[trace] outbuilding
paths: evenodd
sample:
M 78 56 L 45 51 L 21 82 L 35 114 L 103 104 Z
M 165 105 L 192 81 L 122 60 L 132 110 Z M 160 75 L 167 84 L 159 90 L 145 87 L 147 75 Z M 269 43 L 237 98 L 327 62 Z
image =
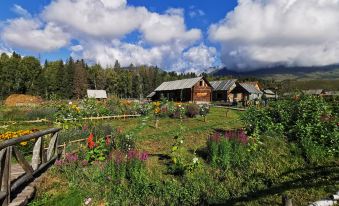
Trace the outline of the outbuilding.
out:
M 87 90 L 87 94 L 88 98 L 103 99 L 107 99 L 107 94 L 105 90 Z
M 212 96 L 212 86 L 205 77 L 197 77 L 195 78 L 185 79 L 172 81 L 164 82 L 154 90 L 154 93 L 151 93 L 150 97 L 151 97 L 153 101 L 160 100 L 161 98 L 165 98 L 172 101 L 189 102 L 203 103 L 207 103 L 211 102 Z
M 263 92 L 261 92 L 254 84 L 245 82 L 243 83 L 237 83 L 236 87 L 230 92 L 233 94 L 233 101 L 238 102 L 249 101 L 253 100 L 257 100 L 261 99 Z
M 236 86 L 237 79 L 230 79 L 229 80 L 213 81 L 210 82 L 213 88 L 212 99 L 214 101 L 232 102 L 233 100 L 233 95 L 231 92 Z

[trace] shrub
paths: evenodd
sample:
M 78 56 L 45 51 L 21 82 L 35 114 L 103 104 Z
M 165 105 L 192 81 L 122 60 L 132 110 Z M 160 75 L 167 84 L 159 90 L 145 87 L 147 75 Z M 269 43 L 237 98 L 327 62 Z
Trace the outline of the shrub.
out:
M 191 118 L 196 117 L 198 114 L 199 116 L 200 108 L 197 104 L 188 104 L 186 107 L 186 115 Z
M 285 135 L 290 142 L 296 142 L 303 152 L 307 160 L 311 162 L 317 162 L 316 159 L 317 155 L 321 160 L 326 156 L 339 156 L 339 135 L 337 123 L 338 121 L 338 117 L 333 109 L 322 97 L 310 96 L 302 96 L 302 97 L 289 100 L 284 100 L 273 103 L 270 107 L 259 109 L 251 108 L 245 112 L 242 116 L 247 129 L 250 134 L 261 133 L 261 134 L 269 132 L 276 135 L 277 133 Z M 321 154 L 315 155 L 322 150 Z

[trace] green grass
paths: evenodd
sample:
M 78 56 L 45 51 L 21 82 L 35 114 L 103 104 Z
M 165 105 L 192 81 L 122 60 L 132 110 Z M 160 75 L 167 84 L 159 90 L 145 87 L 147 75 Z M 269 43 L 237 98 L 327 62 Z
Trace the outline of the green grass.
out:
M 125 131 L 136 131 L 136 145 L 138 149 L 147 151 L 151 154 L 146 164 L 149 178 L 153 185 L 152 191 L 160 189 L 154 185 L 161 185 L 171 181 L 171 188 L 166 189 L 172 193 L 160 193 L 164 196 L 169 195 L 167 202 L 158 202 L 159 198 L 152 195 L 143 204 L 152 204 L 163 205 L 171 202 L 171 195 L 177 195 L 188 204 L 196 201 L 189 199 L 196 193 L 204 194 L 202 198 L 208 199 L 208 204 L 233 205 L 281 205 L 281 194 L 286 194 L 293 199 L 295 205 L 306 205 L 310 202 L 318 200 L 337 191 L 339 187 L 339 161 L 330 160 L 319 165 L 308 165 L 300 154 L 293 149 L 293 145 L 287 142 L 283 138 L 272 135 L 262 137 L 263 144 L 253 157 L 248 165 L 238 168 L 232 168 L 226 171 L 222 171 L 211 167 L 205 157 L 204 152 L 208 135 L 217 130 L 236 128 L 242 127 L 238 111 L 230 111 L 226 117 L 224 108 L 212 108 L 210 113 L 207 117 L 207 122 L 204 122 L 202 117 L 190 119 L 184 119 L 181 123 L 179 119 L 160 118 L 159 129 L 154 128 L 154 120 L 150 118 L 146 119 L 142 117 L 134 119 L 102 121 L 94 121 L 90 124 L 108 124 L 115 128 L 120 126 Z M 82 205 L 86 197 L 92 197 L 94 205 L 105 204 L 105 193 L 110 193 L 110 189 L 85 175 L 86 179 L 79 179 L 77 183 L 66 181 L 67 177 L 55 172 L 52 168 L 46 175 L 38 189 L 37 197 L 30 205 Z M 174 142 L 173 138 L 178 132 L 181 125 L 185 128 L 182 134 L 184 138 L 184 158 L 191 161 L 195 150 L 201 162 L 201 167 L 191 175 L 180 177 L 168 173 L 167 168 L 168 160 L 167 158 L 171 151 L 171 147 Z M 133 196 L 132 188 L 120 188 L 120 195 L 114 198 L 125 198 L 125 204 L 138 204 L 129 199 Z M 142 129 L 136 130 L 143 123 L 147 124 Z M 83 170 L 75 171 L 81 177 Z

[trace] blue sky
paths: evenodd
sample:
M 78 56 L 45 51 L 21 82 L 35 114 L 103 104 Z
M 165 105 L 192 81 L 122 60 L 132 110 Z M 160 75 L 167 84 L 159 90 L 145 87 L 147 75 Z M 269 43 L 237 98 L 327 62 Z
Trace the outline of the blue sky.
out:
M 104 66 L 113 65 L 116 59 L 120 61 L 122 65 L 137 64 L 157 65 L 166 70 L 177 71 L 193 71 L 198 72 L 207 71 L 211 67 L 220 67 L 225 66 L 233 70 L 250 70 L 277 65 L 296 66 L 303 66 L 324 65 L 338 63 L 339 49 L 339 16 L 338 12 L 339 2 L 328 0 L 269 0 L 265 1 L 257 0 L 204 0 L 200 1 L 194 0 L 38 0 L 0 0 L 0 52 L 7 52 L 16 51 L 24 55 L 33 55 L 47 60 L 65 59 L 71 56 L 75 58 L 82 58 L 91 63 L 100 63 Z

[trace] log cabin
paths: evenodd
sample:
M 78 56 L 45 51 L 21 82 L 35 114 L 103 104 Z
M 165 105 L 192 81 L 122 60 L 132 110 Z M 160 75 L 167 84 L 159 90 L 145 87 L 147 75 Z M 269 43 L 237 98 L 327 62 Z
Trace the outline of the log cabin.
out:
M 229 79 L 231 80 L 213 81 L 210 82 L 213 88 L 212 99 L 214 101 L 232 102 L 233 100 L 233 95 L 231 92 L 236 86 L 237 79 Z
M 148 96 L 154 101 L 160 100 L 161 98 L 165 98 L 171 101 L 185 102 L 206 103 L 210 103 L 212 99 L 212 89 L 213 89 L 211 85 L 206 78 L 202 77 L 197 77 L 195 78 L 185 79 L 172 81 L 164 82 L 154 90 L 155 91 Z
M 257 100 L 261 99 L 263 93 L 253 84 L 251 83 L 236 83 L 236 87 L 230 92 L 233 94 L 233 101 L 236 102 L 241 102 L 254 100 L 259 99 Z

